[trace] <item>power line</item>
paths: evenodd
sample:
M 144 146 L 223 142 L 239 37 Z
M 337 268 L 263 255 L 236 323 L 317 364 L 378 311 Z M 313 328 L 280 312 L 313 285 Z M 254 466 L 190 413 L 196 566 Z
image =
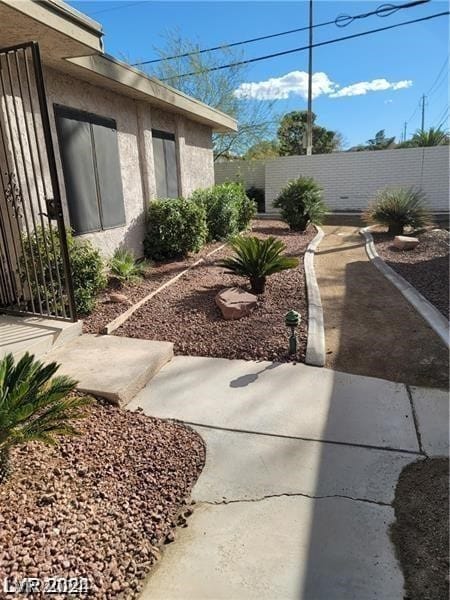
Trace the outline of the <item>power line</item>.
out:
M 436 91 L 437 87 L 433 92 L 431 90 L 433 89 L 440 78 L 446 67 L 448 63 L 450 56 L 450 54 L 449 54 L 443 64 L 437 76 L 430 87 L 427 93 L 428 96 Z M 440 83 L 438 87 L 440 87 Z
M 243 65 L 270 59 L 289 54 L 295 53 L 309 49 L 309 45 L 270 54 L 223 65 L 208 68 L 197 71 L 185 73 L 162 79 L 160 81 L 167 81 L 180 78 L 202 74 L 207 72 L 211 72 Z M 311 47 L 319 47 L 368 35 L 416 23 L 425 21 L 444 16 L 449 15 L 450 11 L 446 11 L 424 17 L 388 26 L 350 35 L 321 42 L 314 43 Z
M 292 34 L 308 30 L 309 26 L 302 27 L 248 39 L 231 43 L 224 44 L 208 48 L 191 51 L 167 57 L 147 60 L 135 63 L 131 66 L 138 66 L 156 63 L 168 60 L 183 58 L 194 55 L 221 50 L 255 42 Z M 340 15 L 332 20 L 313 25 L 313 29 L 333 24 L 342 28 L 350 25 L 353 21 L 375 15 L 382 17 L 387 17 L 402 9 L 410 8 L 416 6 L 429 2 L 431 0 L 417 0 L 401 5 L 386 4 L 379 6 L 376 10 L 352 16 L 346 15 Z
M 107 12 L 126 9 L 139 4 L 143 4 L 145 2 L 141 1 L 138 1 L 134 2 L 127 2 L 125 5 L 115 6 L 103 9 L 90 13 L 91 15 L 95 15 Z

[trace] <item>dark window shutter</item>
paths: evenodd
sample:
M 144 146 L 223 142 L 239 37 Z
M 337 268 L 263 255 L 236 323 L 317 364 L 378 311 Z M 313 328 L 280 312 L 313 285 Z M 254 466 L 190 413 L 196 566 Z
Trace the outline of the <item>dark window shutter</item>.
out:
M 122 181 L 117 136 L 117 130 L 113 128 L 93 123 L 92 128 L 97 174 L 98 188 L 99 192 L 102 224 L 105 229 L 124 225 L 126 221 L 125 216 Z
M 170 198 L 178 197 L 179 193 L 176 147 L 175 136 L 167 132 L 156 130 L 152 130 L 155 177 L 157 198 Z
M 156 194 L 158 198 L 167 198 L 166 170 L 165 163 L 164 140 L 160 138 L 153 137 L 153 146 L 154 164 L 156 187 Z
M 75 235 L 100 230 L 101 226 L 96 184 L 93 154 L 92 150 L 90 126 L 88 122 L 72 118 L 66 115 L 57 113 L 57 126 L 64 176 L 71 225 Z
M 169 198 L 174 198 L 178 197 L 178 178 L 176 154 L 176 149 L 175 140 L 164 139 L 164 145 L 166 165 L 167 196 Z

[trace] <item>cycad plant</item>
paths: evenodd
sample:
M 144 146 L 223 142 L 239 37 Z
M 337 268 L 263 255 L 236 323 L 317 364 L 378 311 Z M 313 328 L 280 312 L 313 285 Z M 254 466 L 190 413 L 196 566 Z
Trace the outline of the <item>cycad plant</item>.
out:
M 326 215 L 327 208 L 322 199 L 322 190 L 316 181 L 310 177 L 299 177 L 298 179 L 290 181 L 277 198 L 273 201 L 273 206 L 281 209 L 281 216 L 288 224 L 291 230 L 298 231 L 305 231 L 310 223 L 320 225 L 323 221 Z
M 77 382 L 66 376 L 54 376 L 60 365 L 53 362 L 46 365 L 34 359 L 34 356 L 27 353 L 16 364 L 11 353 L 0 360 L 0 484 L 9 473 L 9 457 L 11 447 L 32 441 L 39 441 L 49 444 L 55 443 L 57 435 L 73 435 L 77 433 L 70 421 L 85 416 L 81 408 L 89 403 L 88 398 L 69 395 L 74 389 Z
M 253 236 L 246 237 L 242 236 L 237 236 L 231 240 L 230 245 L 235 252 L 235 256 L 226 258 L 218 263 L 218 265 L 227 268 L 231 272 L 238 275 L 249 278 L 252 292 L 256 294 L 260 294 L 264 293 L 266 281 L 267 277 L 275 273 L 298 266 L 298 259 L 293 257 L 287 257 L 282 255 L 286 248 L 285 244 L 272 236 L 263 240 Z
M 374 204 L 365 211 L 363 218 L 367 223 L 382 225 L 388 227 L 388 232 L 392 235 L 399 235 L 403 234 L 405 226 L 409 226 L 415 229 L 425 227 L 430 221 L 430 216 L 424 205 L 425 199 L 425 195 L 420 189 L 410 188 L 393 188 L 383 190 L 378 193 Z
M 110 274 L 121 283 L 127 282 L 132 283 L 137 281 L 143 276 L 145 264 L 136 260 L 132 252 L 126 249 L 118 248 L 109 262 Z

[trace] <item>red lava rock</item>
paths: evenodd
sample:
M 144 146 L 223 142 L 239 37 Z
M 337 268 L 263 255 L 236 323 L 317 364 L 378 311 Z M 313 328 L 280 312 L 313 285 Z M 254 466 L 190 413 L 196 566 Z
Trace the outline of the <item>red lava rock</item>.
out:
M 239 319 L 250 314 L 253 309 L 257 306 L 258 300 L 256 295 L 247 292 L 237 287 L 223 289 L 215 297 L 215 302 L 221 312 L 224 319 L 229 320 Z
M 175 538 L 169 526 L 185 508 L 184 503 L 204 465 L 205 453 L 203 442 L 197 434 L 183 425 L 149 417 L 97 402 L 87 409 L 87 418 L 77 423 L 81 436 L 62 439 L 55 448 L 36 443 L 12 450 L 12 474 L 0 488 L 0 582 L 6 577 L 88 577 L 90 582 L 89 597 L 97 600 L 109 598 L 136 598 L 141 587 L 140 580 L 146 576 L 160 554 L 158 548 L 168 538 Z M 44 594 L 35 594 L 35 598 L 44 598 Z M 69 476 L 64 481 L 60 474 Z M 152 474 L 151 481 L 145 477 Z

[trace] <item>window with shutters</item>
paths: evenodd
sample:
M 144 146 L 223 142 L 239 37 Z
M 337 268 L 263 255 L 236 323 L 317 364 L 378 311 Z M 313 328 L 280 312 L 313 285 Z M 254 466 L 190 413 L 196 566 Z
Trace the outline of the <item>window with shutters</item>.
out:
M 156 186 L 156 193 L 158 198 L 176 198 L 179 194 L 178 172 L 177 163 L 175 135 L 167 132 L 156 130 L 152 130 L 153 146 L 154 163 Z
M 75 235 L 104 230 L 125 225 L 126 220 L 125 215 L 116 123 L 113 119 L 106 118 L 62 106 L 55 105 L 55 115 L 71 225 Z

